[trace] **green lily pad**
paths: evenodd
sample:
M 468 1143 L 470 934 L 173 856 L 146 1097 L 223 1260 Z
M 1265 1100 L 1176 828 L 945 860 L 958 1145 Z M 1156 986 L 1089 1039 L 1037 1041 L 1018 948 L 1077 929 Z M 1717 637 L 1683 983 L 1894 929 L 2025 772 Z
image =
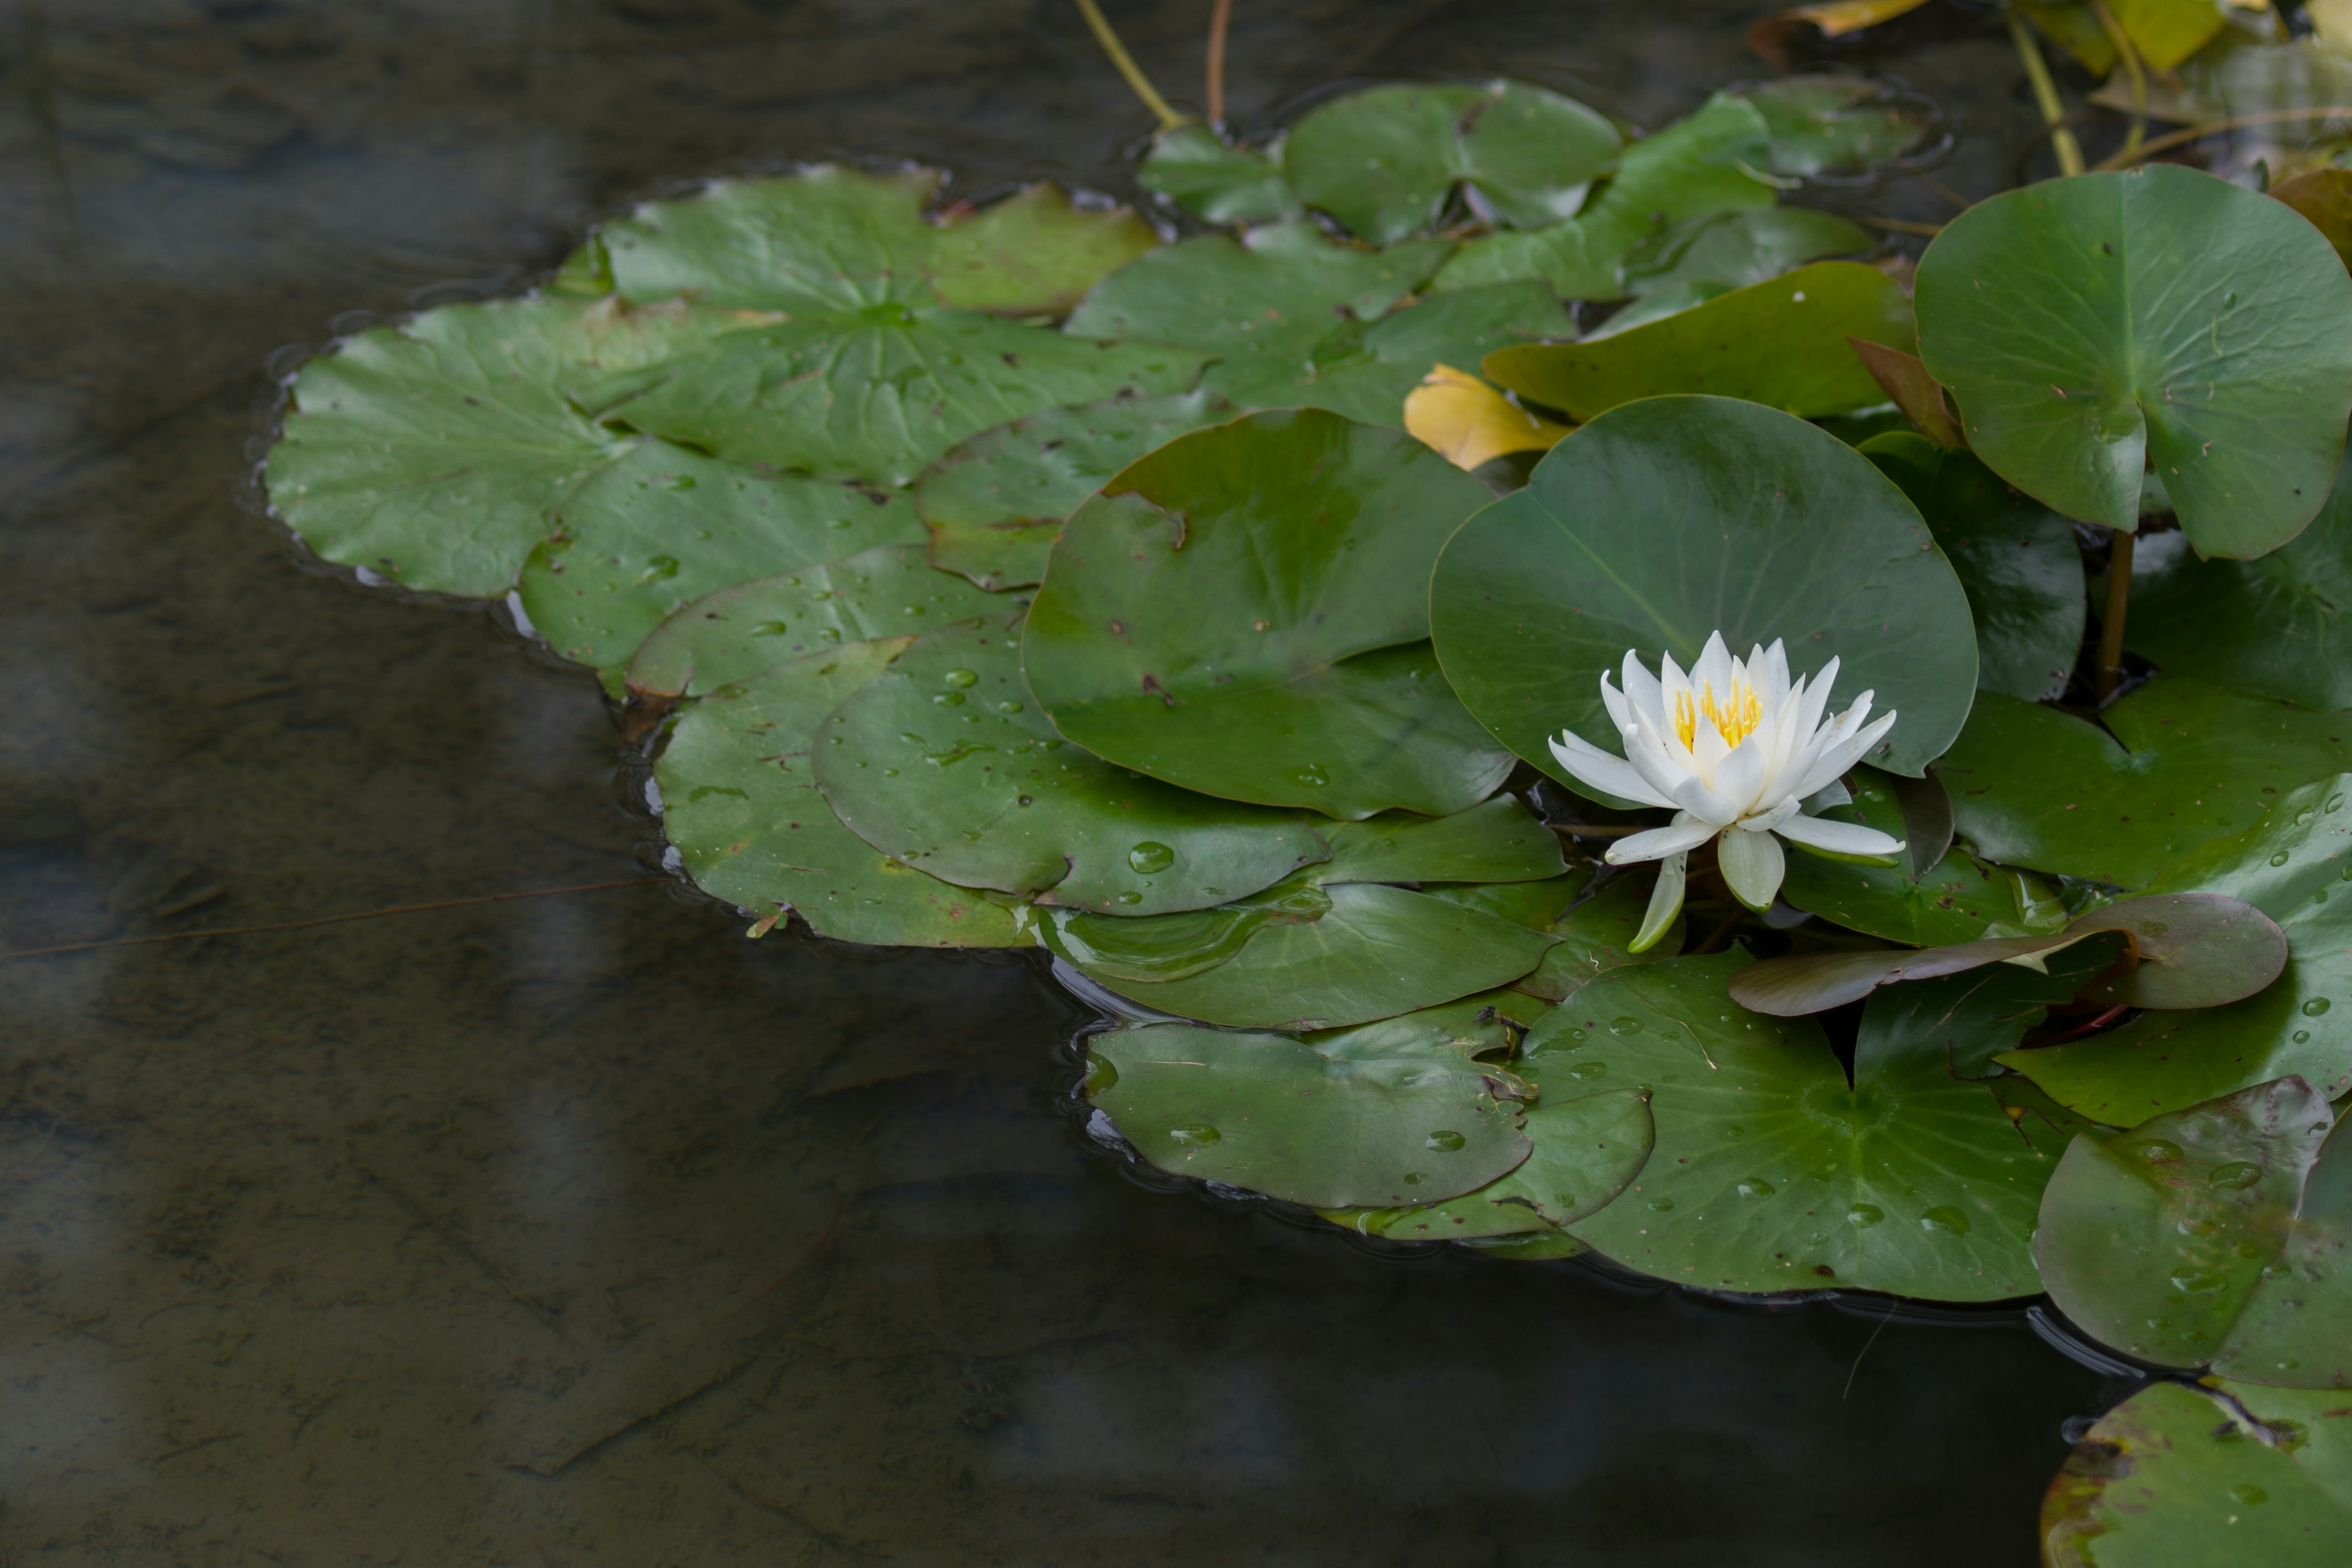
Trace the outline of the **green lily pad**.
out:
M 1568 784 L 1546 742 L 1565 727 L 1603 745 L 1616 732 L 1601 701 L 1599 679 L 1633 648 L 1654 668 L 1661 649 L 1691 663 L 1716 629 L 1737 649 L 1785 638 L 1797 673 L 1819 670 L 1833 654 L 1843 661 L 1833 699 L 1841 707 L 1864 689 L 1875 689 L 1875 711 L 1901 713 L 1872 763 L 1915 777 L 1952 742 L 1975 696 L 1976 663 L 1966 595 L 1916 514 L 1892 482 L 1836 437 L 1785 414 L 1730 399 L 1673 395 L 1615 408 L 1561 441 L 1536 468 L 1528 485 L 1470 519 L 1445 547 L 1431 586 L 1432 629 L 1446 675 L 1471 711 L 1518 755 Z
M 2071 523 L 2052 510 L 2011 489 L 1971 454 L 1938 447 L 1916 434 L 1894 433 L 1873 437 L 1860 448 L 1906 491 L 1954 568 L 1968 595 L 1978 638 L 1979 688 L 2031 701 L 2052 700 L 2063 695 L 2081 647 L 2087 614 L 2083 563 Z M 2130 617 L 2141 616 L 2145 606 L 2135 597 Z
M 1990 693 L 1979 698 L 1966 727 L 1936 767 L 1949 790 L 1959 831 L 1981 855 L 1995 862 L 2138 889 L 2148 887 L 2165 866 L 2208 841 L 2245 831 L 2287 790 L 2352 767 L 2352 715 L 2314 712 L 2231 693 L 2199 681 L 2167 675 L 2152 680 L 2104 710 L 2105 730 L 2065 713 Z
M 1769 168 L 1777 174 L 1803 177 L 1867 170 L 1914 152 L 1928 138 L 1932 125 L 1931 106 L 1922 100 L 1888 91 L 1882 84 L 1864 78 L 1836 75 L 1800 75 L 1782 78 L 1741 90 L 1739 95 L 1762 113 L 1770 140 Z
M 1659 320 L 1591 342 L 1507 347 L 1486 356 L 1486 377 L 1525 398 L 1588 421 L 1622 404 L 1666 394 L 1687 393 L 1741 398 L 1808 418 L 1884 404 L 1886 395 L 1851 349 L 1853 337 L 1908 349 L 1912 342 L 1911 305 L 1901 286 L 1881 270 L 1855 262 L 1824 261 L 1725 294 Z
M 930 568 L 920 545 L 882 545 L 838 559 L 719 590 L 682 606 L 643 640 L 628 667 L 625 684 L 630 691 L 657 698 L 703 694 L 728 683 L 741 682 L 795 658 L 847 642 L 917 634 L 971 616 L 1003 612 L 1006 605 L 964 580 Z
M 1269 153 L 1229 145 L 1206 126 L 1192 121 L 1160 132 L 1136 172 L 1139 184 L 1161 195 L 1192 216 L 1213 224 L 1261 224 L 1302 216 L 1304 205 L 1282 177 L 1277 145 Z
M 2293 1074 L 2333 1099 L 2352 1089 L 2352 814 L 2342 810 L 2352 791 L 2352 775 L 2337 775 L 2286 793 L 2254 828 L 2200 848 L 2159 874 L 2154 886 L 2162 890 L 2202 889 L 2239 898 L 2270 916 L 2284 931 L 2289 954 L 2280 980 L 2257 994 L 2226 1006 L 2186 1012 L 2152 1011 L 2107 1034 L 2003 1058 L 2062 1103 L 2106 1124 L 2124 1126 Z
M 1193 384 L 1203 356 L 1156 344 L 1101 342 L 975 312 L 885 302 L 854 313 L 807 317 L 729 332 L 665 363 L 655 374 L 604 387 L 586 381 L 572 390 L 600 418 L 747 463 L 886 486 L 905 485 L 955 445 L 992 426 L 1045 408 L 1093 402 L 1122 393 L 1171 394 Z
M 2047 1563 L 2063 1568 L 2211 1568 L 2221 1564 L 2261 1563 L 2274 1568 L 2326 1568 L 2352 1528 L 2352 1439 L 2343 1394 L 2223 1383 L 2212 1391 L 2176 1382 L 2157 1382 L 2144 1387 L 2094 1425 L 2047 1491 L 2041 1519 Z
M 1319 832 L 1331 849 L 1330 858 L 1312 872 L 1317 881 L 1524 883 L 1559 877 L 1567 868 L 1556 835 L 1520 800 L 1500 795 L 1450 816 L 1434 817 L 1398 812 L 1325 826 Z
M 923 214 L 940 180 L 937 171 L 917 168 L 880 175 L 822 164 L 784 177 L 717 181 L 686 199 L 646 204 L 599 230 L 595 241 L 613 288 L 637 302 L 688 297 L 719 306 L 812 315 L 853 315 L 878 305 L 945 306 L 1023 315 L 1066 311 L 1094 282 L 1159 243 L 1149 226 L 1125 209 L 1084 210 L 1051 184 L 1030 186 L 989 208 L 933 223 Z
M 2326 500 L 2352 413 L 2352 279 L 2324 237 L 2284 205 L 2185 166 L 2154 163 L 2127 173 L 2094 174 L 1994 195 L 1953 220 L 1927 249 L 1916 279 L 1922 359 L 1957 399 L 1971 448 L 2001 477 L 2065 514 L 2127 531 L 2137 524 L 2144 468 L 2152 465 L 2200 554 L 2256 557 L 2295 537 Z
M 1335 1058 L 1285 1035 L 1230 1033 L 1180 1026 L 1158 1025 L 1091 1036 L 1088 1097 L 1146 1161 L 1161 1169 L 1319 1207 L 1387 1205 L 1470 1192 L 1522 1163 L 1532 1145 L 1517 1126 L 1524 1087 L 1505 1070 L 1471 1062 L 1444 1047 L 1401 1043 L 1387 1053 Z
M 1604 300 L 1622 297 L 1620 268 L 1630 251 L 1660 226 L 1715 213 L 1771 206 L 1777 196 L 1771 176 L 1762 172 L 1769 158 L 1770 136 L 1765 120 L 1754 106 L 1736 97 L 1717 93 L 1694 113 L 1625 148 L 1611 183 L 1576 217 L 1538 229 L 1496 233 L 1470 242 L 1448 261 L 1433 284 L 1439 290 L 1463 289 L 1528 279 L 1543 280 L 1565 299 Z
M 1323 1217 L 1360 1234 L 1399 1240 L 1465 1240 L 1553 1230 L 1596 1212 L 1618 1197 L 1639 1173 L 1650 1152 L 1653 1131 L 1647 1094 L 1636 1089 L 1619 1089 L 1577 1099 L 1548 1100 L 1526 1112 L 1521 1127 L 1534 1146 L 1524 1163 L 1484 1187 L 1441 1204 L 1421 1206 L 1320 1210 Z
M 1494 991 L 1370 1023 L 1310 1032 L 1300 1037 L 1320 1053 L 1333 1059 L 1370 1059 L 1394 1054 L 1399 1047 L 1444 1047 L 1469 1060 L 1507 1058 L 1515 1048 L 1517 1035 L 1542 1016 L 1543 1005 L 1509 991 Z
M 2253 561 L 2197 560 L 2184 533 L 2161 533 L 2140 538 L 2135 552 L 2126 635 L 2126 646 L 2162 668 L 2235 689 L 2319 709 L 2352 708 L 2352 460 L 2340 465 L 2326 502 L 2302 535 Z
M 1985 936 L 1990 924 L 2033 927 L 2048 904 L 2039 899 L 2029 908 L 2022 874 L 1990 867 L 1958 847 L 1949 848 L 1924 876 L 1910 863 L 1879 866 L 1808 855 L 1789 856 L 1780 897 L 1791 906 L 1855 931 L 1913 946 L 1927 947 L 1969 942 Z M 1849 804 L 1820 812 L 1827 819 L 1859 824 L 1906 840 L 1911 837 L 1890 776 L 1864 769 Z
M 2210 1365 L 2228 1375 L 2267 1384 L 2330 1388 L 2352 1387 L 2352 1275 L 2345 1251 L 2352 1237 L 2352 1137 L 2331 1138 L 2333 1118 L 2324 1096 L 2292 1076 L 2157 1118 L 2105 1141 L 2077 1136 L 2051 1180 L 2042 1204 L 2034 1253 L 2054 1303 L 2088 1333 L 2145 1360 L 2175 1366 Z
M 1726 984 L 1747 959 L 1739 952 L 1666 961 L 1606 974 L 1539 1022 L 1524 1045 L 1524 1068 L 1552 1093 L 1568 1084 L 1650 1089 L 1656 1141 L 1647 1166 L 1620 1200 L 1573 1226 L 1574 1234 L 1618 1262 L 1679 1283 L 1747 1292 L 1849 1287 L 1943 1300 L 1998 1300 L 2039 1290 L 2029 1244 L 2042 1185 L 2059 1153 L 2058 1140 L 2026 1118 L 2013 1121 L 1984 1085 L 1955 1078 L 1948 1036 L 1916 1016 L 1899 992 L 1874 996 L 1865 1009 L 1855 1053 L 1853 1088 L 1816 1026 L 1747 1013 L 1726 997 Z
M 1202 909 L 1256 892 L 1330 852 L 1301 816 L 1197 795 L 1106 763 L 1064 740 L 1030 699 L 1019 665 L 1019 612 L 957 623 L 931 631 L 835 710 L 818 729 L 814 768 L 818 784 L 844 824 L 874 847 L 941 879 L 1075 907 L 1142 915 Z
M 2032 960 L 2100 932 L 2122 932 L 2134 948 L 2137 965 L 2091 988 L 2088 997 L 2121 1005 L 2168 1008 L 2216 1007 L 2254 994 L 2277 978 L 2286 960 L 2286 940 L 2275 923 L 2252 906 L 2224 894 L 2195 892 L 2146 895 L 2100 906 L 2057 931 L 1982 940 L 1916 951 L 1824 952 L 1767 959 L 1743 971 L 1731 982 L 1731 994 L 1744 1006 L 1786 1017 L 1812 1014 L 1861 999 L 1881 985 L 1953 975 L 1991 964 Z
M 729 312 L 672 306 L 633 310 L 619 301 L 545 297 L 441 307 L 402 323 L 373 329 L 305 363 L 296 380 L 283 435 L 268 458 L 269 502 L 318 556 L 415 589 L 477 598 L 505 595 L 547 527 L 546 511 L 638 445 L 583 416 L 563 394 L 570 375 L 616 374 L 663 360 L 681 346 L 744 325 Z
M 1639 298 L 1704 283 L 1726 292 L 1774 279 L 1811 261 L 1872 249 L 1875 243 L 1866 230 L 1846 219 L 1826 213 L 1796 207 L 1766 207 L 1708 215 L 1674 226 L 1643 241 L 1626 256 L 1622 273 L 1624 290 Z
M 1469 184 L 1490 210 L 1515 226 L 1535 227 L 1575 216 L 1591 182 L 1613 165 L 1621 140 L 1611 122 L 1578 102 L 1523 83 L 1497 82 L 1485 86 L 1394 86 L 1351 93 L 1320 106 L 1293 127 L 1283 146 L 1283 174 L 1297 195 L 1372 243 L 1389 244 L 1433 226 L 1457 184 Z
M 904 494 L 868 491 L 840 484 L 781 476 L 714 459 L 667 443 L 648 441 L 577 488 L 549 513 L 551 532 L 526 562 L 519 582 L 520 603 L 534 628 L 560 656 L 598 668 L 616 692 L 627 663 L 646 637 L 678 606 L 721 588 L 885 545 L 921 540 L 920 525 Z
M 1503 918 L 1430 895 L 1377 883 L 1315 884 L 1312 870 L 1259 899 L 1272 913 L 1220 917 L 1249 925 L 1237 943 L 1217 921 L 1179 925 L 1180 917 L 1115 922 L 1137 930 L 1112 933 L 1104 916 L 1051 914 L 1041 935 L 1048 947 L 1111 989 L 1156 1011 L 1228 1027 L 1321 1029 L 1370 1022 L 1507 985 L 1532 969 L 1554 939 Z M 1107 967 L 1088 943 L 1115 935 L 1125 940 L 1129 955 L 1137 945 L 1184 942 L 1181 954 L 1200 954 L 1209 961 L 1163 980 L 1133 978 L 1134 962 Z
M 865 943 L 934 947 L 1012 947 L 1027 942 L 1010 910 L 965 889 L 949 885 L 883 855 L 844 827 L 816 788 L 808 753 L 817 724 L 832 708 L 878 673 L 913 639 L 894 637 L 822 649 L 694 702 L 680 716 L 654 770 L 665 805 L 663 826 L 688 877 L 712 896 L 771 917 L 784 910 L 796 910 L 818 934 Z
M 1612 877 L 1585 897 L 1545 921 L 1528 923 L 1558 940 L 1531 972 L 1511 984 L 1513 988 L 1555 1003 L 1563 1002 L 1602 975 L 1626 966 L 1657 962 L 1678 955 L 1686 938 L 1686 918 L 1680 914 L 1654 944 L 1639 953 L 1627 951 L 1643 925 L 1654 879 L 1636 872 Z
M 976 436 L 933 464 L 916 484 L 913 502 L 930 535 L 930 563 L 992 591 L 1041 582 L 1051 546 L 1069 513 L 1120 469 L 1176 435 L 1234 416 L 1239 411 L 1221 396 L 1199 390 L 1161 398 L 1119 398 L 1082 407 L 1052 409 Z
M 1127 469 L 1066 522 L 1024 632 L 1024 658 L 1032 690 L 1062 733 L 1114 763 L 1207 794 L 1356 818 L 1390 807 L 1450 816 L 1494 792 L 1512 765 L 1450 691 L 1426 643 L 1429 563 L 1455 525 L 1491 499 L 1486 488 L 1411 437 L 1313 409 L 1260 414 L 1177 438 Z

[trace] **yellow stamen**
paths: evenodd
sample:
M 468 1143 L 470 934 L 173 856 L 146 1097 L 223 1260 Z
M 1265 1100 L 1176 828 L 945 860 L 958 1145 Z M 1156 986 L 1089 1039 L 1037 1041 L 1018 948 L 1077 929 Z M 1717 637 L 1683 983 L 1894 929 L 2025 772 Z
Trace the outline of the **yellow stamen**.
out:
M 1704 717 L 1717 731 L 1727 747 L 1736 747 L 1758 728 L 1761 715 L 1760 700 L 1748 680 L 1735 678 L 1726 701 L 1718 704 L 1710 685 L 1702 685 L 1696 707 L 1687 689 L 1676 695 L 1674 723 L 1682 743 L 1687 748 L 1695 746 L 1697 719 Z

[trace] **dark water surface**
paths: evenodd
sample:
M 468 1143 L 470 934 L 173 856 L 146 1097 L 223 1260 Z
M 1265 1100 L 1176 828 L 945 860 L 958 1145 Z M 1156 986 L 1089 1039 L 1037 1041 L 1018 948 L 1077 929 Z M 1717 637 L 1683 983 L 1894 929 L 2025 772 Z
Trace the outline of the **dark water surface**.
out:
M 1883 1318 L 1877 1301 L 1760 1309 L 1612 1285 L 1576 1267 L 1376 1258 L 1265 1215 L 1139 1189 L 1090 1150 L 1058 1108 L 1076 1010 L 1031 964 L 746 942 L 733 915 L 645 885 L 287 931 L 0 961 L 0 1563 L 582 1564 L 2030 1564 L 2037 1496 L 2065 1452 L 2059 1426 L 2115 1392 L 1999 1313 L 1961 1330 Z M 271 350 L 325 339 L 338 311 L 404 310 L 419 288 L 544 268 L 598 212 L 695 174 L 852 152 L 944 160 L 971 194 L 1043 173 L 1125 192 L 1121 151 L 1149 125 L 1058 0 L 17 0 L 0 6 L 1 515 L 0 949 L 212 929 L 637 877 L 655 826 L 632 805 L 593 681 L 538 662 L 487 616 L 403 604 L 313 573 L 235 500 Z M 1759 5 L 1243 0 L 1234 45 L 1236 118 L 1258 125 L 1335 76 L 1513 72 L 1655 124 L 1759 68 L 1738 41 Z M 1949 16 L 1912 33 L 1895 68 L 1949 106 L 1964 138 L 1939 176 L 1971 195 L 2009 184 L 2029 126 L 2000 37 Z M 1109 7 L 1163 86 L 1193 92 L 1208 0 L 1134 0 Z M 1950 208 L 1911 180 L 1871 197 L 1878 211 L 1935 219 Z

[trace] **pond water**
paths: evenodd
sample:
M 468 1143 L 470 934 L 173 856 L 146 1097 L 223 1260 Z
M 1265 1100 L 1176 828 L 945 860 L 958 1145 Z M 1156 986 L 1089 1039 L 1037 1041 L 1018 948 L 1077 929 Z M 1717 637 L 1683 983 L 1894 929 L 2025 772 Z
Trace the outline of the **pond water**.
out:
M 0 728 L 0 950 L 163 935 L 589 884 L 631 885 L 295 930 L 0 960 L 0 1563 L 738 1563 L 2026 1564 L 2067 1419 L 2097 1412 L 2126 1387 L 2051 1349 L 2017 1310 L 1916 1315 L 1871 1299 L 1763 1307 L 1616 1282 L 1585 1267 L 1369 1253 L 1256 1209 L 1145 1189 L 1093 1150 L 1066 1110 L 1079 1009 L 1034 965 L 743 939 L 737 917 L 640 879 L 658 847 L 590 676 L 541 664 L 487 615 L 406 604 L 312 573 L 239 500 L 271 350 L 547 267 L 598 213 L 701 174 L 851 153 L 947 162 L 971 193 L 1046 174 L 1126 194 L 1123 153 L 1150 125 L 1058 0 L 16 0 L 0 117 L 0 259 L 8 286 L 0 383 L 6 719 Z M 1759 68 L 1738 41 L 1752 5 L 1241 0 L 1231 66 L 1236 119 L 1268 125 L 1299 95 L 1347 76 L 1524 76 L 1654 125 Z M 1944 103 L 1961 139 L 1937 177 L 1972 198 L 2012 183 L 2033 126 L 1999 32 L 1940 12 L 1877 61 Z M 1136 0 L 1109 9 L 1163 87 L 1195 93 L 1207 0 Z M 1946 199 L 1908 179 L 1861 198 L 1880 215 L 1939 219 Z

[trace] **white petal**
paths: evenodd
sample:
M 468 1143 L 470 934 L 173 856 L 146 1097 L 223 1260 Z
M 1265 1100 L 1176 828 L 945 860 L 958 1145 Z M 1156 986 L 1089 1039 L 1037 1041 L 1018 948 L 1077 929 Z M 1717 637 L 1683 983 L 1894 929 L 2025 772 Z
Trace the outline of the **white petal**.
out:
M 1559 739 L 1549 742 L 1552 753 L 1562 768 L 1584 784 L 1609 795 L 1652 806 L 1671 807 L 1675 802 L 1650 784 L 1632 763 L 1598 749 L 1572 732 L 1563 731 Z
M 1889 856 L 1900 853 L 1906 844 L 1874 828 L 1800 814 L 1778 825 L 1775 831 L 1790 841 L 1836 855 Z
M 1608 673 L 1604 670 L 1600 679 L 1601 698 L 1614 727 L 1621 734 L 1633 725 L 1632 712 L 1625 696 L 1612 684 Z
M 1714 772 L 1712 788 L 1722 798 L 1745 814 L 1754 809 L 1769 767 L 1770 737 L 1760 732 L 1750 736 L 1731 751 Z
M 1694 774 L 1683 779 L 1673 791 L 1676 805 L 1696 818 L 1710 822 L 1719 826 L 1727 826 L 1738 820 L 1741 813 L 1737 805 L 1722 797 Z
M 1624 657 L 1621 672 L 1626 699 L 1635 711 L 1648 714 L 1661 723 L 1665 722 L 1662 706 L 1662 690 L 1659 679 L 1642 665 L 1633 650 L 1629 649 Z
M 1604 858 L 1611 864 L 1630 864 L 1685 853 L 1708 841 L 1721 830 L 1714 825 L 1696 820 L 1678 820 L 1666 827 L 1652 829 L 1620 839 L 1607 849 Z
M 1741 828 L 1726 833 L 1718 844 L 1718 863 L 1727 885 L 1742 904 L 1759 912 L 1769 909 L 1785 877 L 1785 858 L 1778 839 L 1770 833 Z
M 1691 679 L 1694 686 L 1711 689 L 1718 706 L 1727 707 L 1736 672 L 1733 660 L 1719 631 L 1711 632 L 1699 658 L 1691 670 Z
M 1895 721 L 1897 714 L 1892 710 L 1874 723 L 1826 748 L 1806 774 L 1790 786 L 1800 796 L 1811 795 L 1841 776 L 1873 748 Z
M 1819 725 L 1830 701 L 1840 664 L 1839 658 L 1833 657 L 1823 669 L 1811 678 L 1799 710 L 1799 726 L 1802 736 L 1809 736 Z
M 1717 726 L 1702 713 L 1695 726 L 1692 748 L 1697 776 L 1711 781 L 1731 749 Z
M 1681 910 L 1685 885 L 1685 855 L 1676 854 L 1665 858 L 1661 864 L 1657 880 L 1642 925 L 1627 951 L 1639 953 L 1656 944 Z
M 1637 712 L 1637 733 L 1626 741 L 1626 756 L 1655 790 L 1670 798 L 1683 781 L 1695 775 L 1686 752 L 1682 752 L 1677 741 L 1671 751 L 1647 717 Z
M 1785 697 L 1790 689 L 1790 674 L 1783 640 L 1777 638 L 1765 652 L 1769 675 L 1772 689 L 1776 695 Z
M 1772 831 L 1801 813 L 1802 804 L 1791 795 L 1783 799 L 1768 810 L 1749 816 L 1739 826 L 1746 829 L 1756 831 Z

